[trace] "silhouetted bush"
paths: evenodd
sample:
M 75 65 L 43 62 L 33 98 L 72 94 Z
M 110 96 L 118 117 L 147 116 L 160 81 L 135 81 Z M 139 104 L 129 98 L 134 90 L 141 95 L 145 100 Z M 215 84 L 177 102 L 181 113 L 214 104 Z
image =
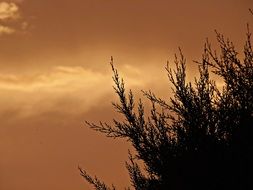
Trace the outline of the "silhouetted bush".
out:
M 97 131 L 104 133 L 109 137 L 125 138 L 130 141 L 136 151 L 133 155 L 129 154 L 129 161 L 126 166 L 129 172 L 133 189 L 140 190 L 182 190 L 201 189 L 205 190 L 212 189 L 253 189 L 253 81 L 253 53 L 251 43 L 251 35 L 248 29 L 246 42 L 244 48 L 244 57 L 240 59 L 232 42 L 217 32 L 217 39 L 220 49 L 219 53 L 212 50 L 211 44 L 207 41 L 205 45 L 201 61 L 197 62 L 199 70 L 200 77 L 195 79 L 194 83 L 186 82 L 186 61 L 180 49 L 179 57 L 175 57 L 175 71 L 167 65 L 168 78 L 173 87 L 173 95 L 168 102 L 159 98 L 150 91 L 142 93 L 151 101 L 152 108 L 148 117 L 144 117 L 144 106 L 142 102 L 135 103 L 132 91 L 126 93 L 124 84 L 113 64 L 113 59 L 111 62 L 115 86 L 114 88 L 119 98 L 120 103 L 113 104 L 116 110 L 125 117 L 124 121 L 114 120 L 113 126 L 104 123 L 96 124 L 88 123 L 89 127 Z M 99 180 L 88 175 L 85 170 L 79 168 L 82 176 L 98 190 L 105 190 L 116 189 L 113 187 L 109 187 Z M 223 85 L 218 88 L 210 76 L 211 73 L 219 77 Z M 137 163 L 141 160 L 145 164 L 142 171 Z

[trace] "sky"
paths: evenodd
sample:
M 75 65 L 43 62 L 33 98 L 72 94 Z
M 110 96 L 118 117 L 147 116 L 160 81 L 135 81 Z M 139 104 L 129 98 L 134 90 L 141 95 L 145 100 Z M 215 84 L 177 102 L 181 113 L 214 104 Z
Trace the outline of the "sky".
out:
M 129 185 L 129 180 L 125 165 L 129 145 L 123 140 L 110 139 L 89 129 L 85 123 L 86 120 L 93 122 L 106 121 L 110 122 L 114 118 L 120 118 L 111 105 L 111 101 L 117 101 L 116 96 L 112 88 L 112 74 L 110 66 L 110 57 L 114 56 L 114 63 L 126 83 L 127 90 L 132 88 L 137 97 L 141 96 L 141 90 L 151 90 L 162 97 L 168 98 L 170 88 L 164 67 L 167 61 L 173 63 L 174 56 L 180 46 L 187 59 L 187 70 L 189 77 L 196 76 L 196 64 L 191 60 L 200 60 L 204 43 L 207 38 L 215 45 L 215 30 L 230 38 L 238 49 L 242 49 L 245 37 L 247 23 L 253 25 L 253 17 L 247 9 L 253 8 L 252 0 L 140 0 L 12 0 L 0 1 L 0 153 L 0 190 L 66 190 L 73 189 L 77 190 L 92 189 L 80 176 L 77 167 L 80 166 L 88 170 L 92 175 L 96 175 L 109 184 L 113 183 L 121 188 Z

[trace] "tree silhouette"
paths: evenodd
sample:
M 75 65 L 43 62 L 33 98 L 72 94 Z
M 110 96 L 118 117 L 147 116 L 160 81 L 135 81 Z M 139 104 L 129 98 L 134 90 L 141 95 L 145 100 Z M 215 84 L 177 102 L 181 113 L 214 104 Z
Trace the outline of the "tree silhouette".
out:
M 158 97 L 150 91 L 143 91 L 144 96 L 150 100 L 152 107 L 148 116 L 144 112 L 144 106 L 141 100 L 136 103 L 132 92 L 126 93 L 124 81 L 120 77 L 111 60 L 114 84 L 114 89 L 119 98 L 119 103 L 113 103 L 114 108 L 125 117 L 124 121 L 113 120 L 114 126 L 102 122 L 98 125 L 86 122 L 90 128 L 103 133 L 109 137 L 124 138 L 131 142 L 135 150 L 134 154 L 129 153 L 129 160 L 126 165 L 130 176 L 132 188 L 136 190 L 164 190 L 170 189 L 174 190 L 209 189 L 253 189 L 252 181 L 253 177 L 253 53 L 251 43 L 251 35 L 248 28 L 246 41 L 243 53 L 245 57 L 240 59 L 232 42 L 216 31 L 220 52 L 214 51 L 207 39 L 201 61 L 197 62 L 199 70 L 199 78 L 195 78 L 194 84 L 186 81 L 186 60 L 180 49 L 179 57 L 175 56 L 175 67 L 174 71 L 168 64 L 166 68 L 169 80 L 172 85 L 173 95 L 168 102 Z M 82 176 L 98 190 L 108 190 L 117 189 L 113 186 L 109 187 L 95 177 L 91 177 L 85 170 L 79 168 Z M 210 75 L 218 76 L 222 83 L 222 87 L 218 87 Z M 143 170 L 138 164 L 139 160 L 145 164 Z

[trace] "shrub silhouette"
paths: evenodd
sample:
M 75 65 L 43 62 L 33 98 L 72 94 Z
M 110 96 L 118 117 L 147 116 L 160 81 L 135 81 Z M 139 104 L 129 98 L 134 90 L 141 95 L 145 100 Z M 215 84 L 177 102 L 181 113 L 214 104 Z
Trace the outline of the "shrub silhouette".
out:
M 150 91 L 142 93 L 151 101 L 152 108 L 147 118 L 144 113 L 144 106 L 142 102 L 135 103 L 132 91 L 126 93 L 124 82 L 120 77 L 111 60 L 114 84 L 114 89 L 118 96 L 120 103 L 113 104 L 116 110 L 125 117 L 124 121 L 114 120 L 114 126 L 103 123 L 98 125 L 87 122 L 90 128 L 103 133 L 109 137 L 124 138 L 131 142 L 135 150 L 133 155 L 129 153 L 129 160 L 126 166 L 129 172 L 132 188 L 136 190 L 164 190 L 170 189 L 174 190 L 209 189 L 253 189 L 253 110 L 253 53 L 251 43 L 251 35 L 248 28 L 246 42 L 244 46 L 244 58 L 240 59 L 232 42 L 216 31 L 220 51 L 218 53 L 212 49 L 211 44 L 207 41 L 205 45 L 201 61 L 197 62 L 200 76 L 192 83 L 186 81 L 186 60 L 180 49 L 179 57 L 175 56 L 175 63 L 176 67 L 173 71 L 167 64 L 168 78 L 173 87 L 173 95 L 168 102 L 159 98 Z M 110 187 L 95 177 L 91 177 L 85 170 L 79 168 L 82 176 L 97 190 L 107 190 L 116 189 L 114 186 Z M 215 81 L 210 79 L 210 73 L 219 77 L 223 84 L 221 88 L 217 87 Z M 143 171 L 138 164 L 140 160 L 144 163 Z

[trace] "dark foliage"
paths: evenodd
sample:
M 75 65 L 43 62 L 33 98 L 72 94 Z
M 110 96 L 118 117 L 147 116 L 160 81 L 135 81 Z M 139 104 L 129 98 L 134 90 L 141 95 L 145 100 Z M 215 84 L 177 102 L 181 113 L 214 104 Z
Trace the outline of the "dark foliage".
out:
M 224 38 L 222 34 L 216 33 L 220 49 L 219 53 L 213 51 L 208 40 L 204 47 L 204 53 L 200 62 L 196 62 L 199 66 L 199 77 L 192 83 L 186 81 L 186 60 L 180 50 L 180 56 L 175 58 L 176 69 L 172 70 L 168 65 L 166 68 L 169 80 L 173 87 L 173 95 L 168 103 L 154 95 L 151 91 L 143 92 L 152 104 L 149 117 L 144 116 L 144 104 L 140 100 L 136 107 L 132 92 L 126 93 L 124 83 L 120 78 L 111 61 L 115 85 L 114 89 L 121 102 L 113 104 L 116 110 L 125 117 L 124 121 L 114 121 L 113 127 L 103 122 L 99 125 L 88 123 L 91 129 L 104 133 L 109 137 L 124 138 L 131 142 L 136 151 L 134 155 L 129 154 L 129 161 L 126 165 L 130 176 L 133 189 L 140 190 L 164 190 L 170 189 L 174 190 L 209 189 L 253 189 L 253 81 L 253 53 L 251 45 L 251 35 L 248 29 L 246 42 L 244 48 L 244 58 L 239 59 L 238 53 L 231 41 Z M 114 187 L 110 188 L 96 178 L 92 178 L 83 169 L 79 168 L 83 177 L 98 190 L 106 190 L 115 189 Z M 211 73 L 219 77 L 223 84 L 221 88 L 217 87 L 214 81 L 209 78 Z M 143 172 L 137 163 L 141 160 L 144 164 Z

